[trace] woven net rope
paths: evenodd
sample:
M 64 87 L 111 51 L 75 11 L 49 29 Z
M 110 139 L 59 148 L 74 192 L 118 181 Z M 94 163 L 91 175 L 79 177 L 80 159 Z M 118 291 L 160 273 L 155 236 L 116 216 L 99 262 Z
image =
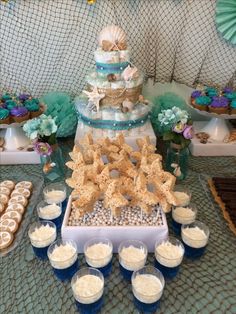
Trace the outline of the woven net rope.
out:
M 89 69 L 94 66 L 94 60 L 93 53 L 97 45 L 97 35 L 103 27 L 109 24 L 116 24 L 122 27 L 127 34 L 133 62 L 155 81 L 166 82 L 173 80 L 192 86 L 197 82 L 206 83 L 212 82 L 223 86 L 229 83 L 236 85 L 236 47 L 225 41 L 217 31 L 215 23 L 215 14 L 216 0 L 97 0 L 95 5 L 89 5 L 86 0 L 10 0 L 6 3 L 0 0 L 0 81 L 1 87 L 9 87 L 18 91 L 25 87 L 35 95 L 40 96 L 50 91 L 59 90 L 75 95 L 79 93 L 85 84 L 85 77 Z

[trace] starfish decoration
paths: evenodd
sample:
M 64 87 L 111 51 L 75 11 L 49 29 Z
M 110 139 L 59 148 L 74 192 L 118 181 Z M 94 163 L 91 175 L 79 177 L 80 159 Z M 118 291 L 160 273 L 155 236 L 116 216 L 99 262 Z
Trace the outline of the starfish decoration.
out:
M 89 99 L 89 102 L 94 104 L 96 106 L 97 110 L 98 113 L 99 109 L 99 106 L 100 100 L 104 98 L 105 96 L 105 94 L 103 93 L 100 94 L 98 91 L 97 87 L 96 88 L 95 86 L 91 92 L 89 91 L 83 91 L 83 93 L 87 95 Z

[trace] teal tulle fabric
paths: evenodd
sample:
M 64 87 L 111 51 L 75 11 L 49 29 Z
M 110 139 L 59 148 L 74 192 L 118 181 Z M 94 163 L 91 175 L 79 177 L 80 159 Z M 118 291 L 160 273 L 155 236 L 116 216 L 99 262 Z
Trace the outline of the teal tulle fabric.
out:
M 57 135 L 57 137 L 65 137 L 73 135 L 76 131 L 77 123 L 77 115 L 74 108 L 74 105 L 69 95 L 65 93 L 59 92 L 52 92 L 42 97 L 40 100 L 41 101 L 47 105 L 47 107 L 46 114 L 57 118 L 56 122 L 58 126 Z
M 186 104 L 184 100 L 180 97 L 174 93 L 169 92 L 162 95 L 156 97 L 153 102 L 153 105 L 151 113 L 151 122 L 154 130 L 156 134 L 161 134 L 169 129 L 169 127 L 168 126 L 165 130 L 165 126 L 161 126 L 159 121 L 158 120 L 158 114 L 163 110 L 169 109 L 173 107 L 174 106 L 178 107 L 184 110 L 186 110 Z
M 236 0 L 218 0 L 216 6 L 216 23 L 218 31 L 220 32 L 224 39 L 225 39 L 230 42 L 234 45 L 236 45 Z

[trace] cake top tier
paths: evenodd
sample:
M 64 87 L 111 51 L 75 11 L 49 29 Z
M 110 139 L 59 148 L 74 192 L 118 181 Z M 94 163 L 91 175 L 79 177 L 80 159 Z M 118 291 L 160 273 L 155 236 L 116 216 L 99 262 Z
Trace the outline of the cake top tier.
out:
M 109 25 L 102 30 L 98 36 L 98 43 L 100 48 L 104 51 L 115 51 L 126 50 L 127 48 L 126 34 L 125 33 L 119 26 L 113 25 Z

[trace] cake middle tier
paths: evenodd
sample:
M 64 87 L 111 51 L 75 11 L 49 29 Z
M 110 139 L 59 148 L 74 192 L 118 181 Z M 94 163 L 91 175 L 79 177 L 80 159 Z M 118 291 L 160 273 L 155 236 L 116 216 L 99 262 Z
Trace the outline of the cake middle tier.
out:
M 87 87 L 88 91 L 92 91 L 96 87 L 98 90 L 99 94 L 105 94 L 105 97 L 100 100 L 100 106 L 117 106 L 122 105 L 123 101 L 127 100 L 133 103 L 135 103 L 139 100 L 139 96 L 142 94 L 143 76 L 141 73 L 137 78 L 128 80 L 121 79 L 112 81 L 109 81 L 107 77 L 102 78 L 95 72 L 91 72 L 87 77 L 87 81 L 88 85 Z

